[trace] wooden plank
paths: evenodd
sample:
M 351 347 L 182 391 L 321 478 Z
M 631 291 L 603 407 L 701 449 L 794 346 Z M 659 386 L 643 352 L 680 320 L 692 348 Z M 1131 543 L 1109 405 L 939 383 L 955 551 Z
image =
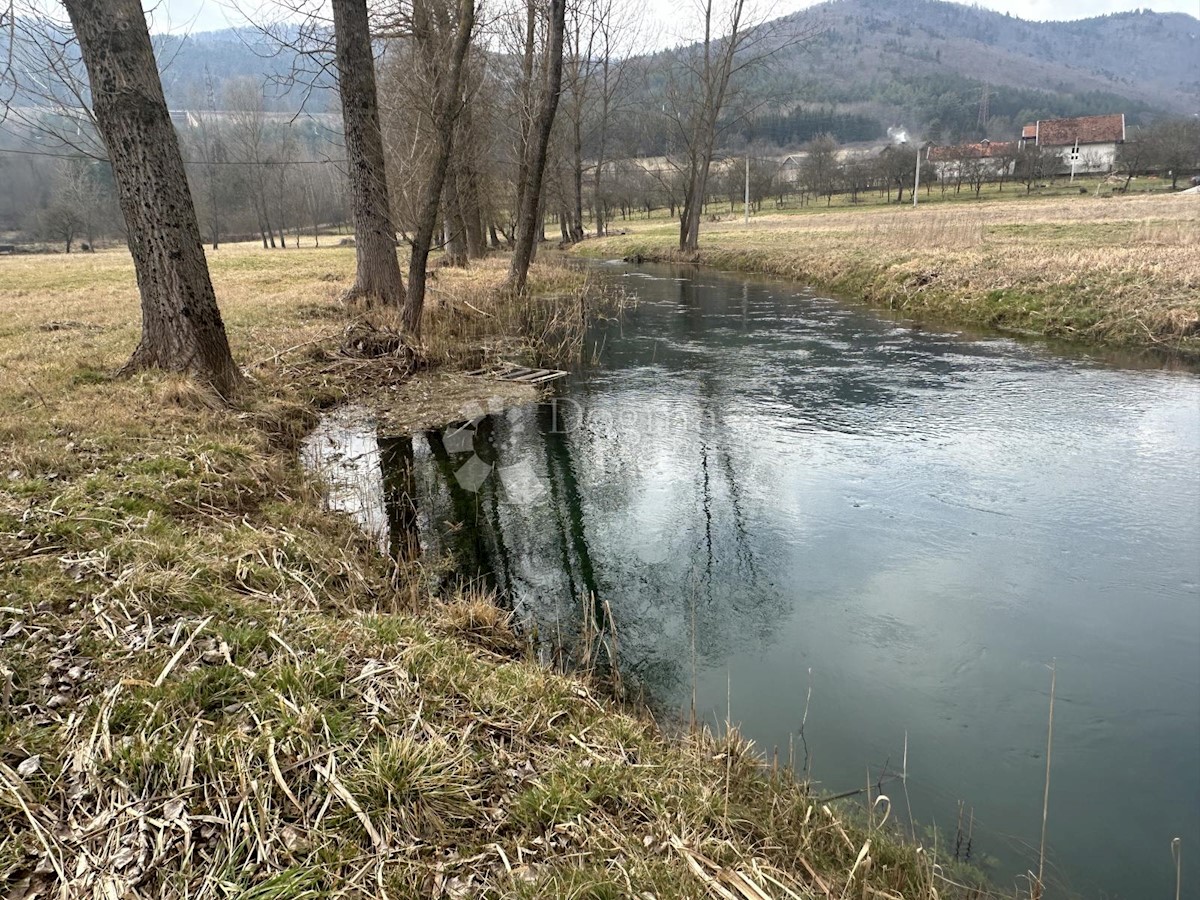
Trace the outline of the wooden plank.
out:
M 570 373 L 566 371 L 525 367 L 508 364 L 500 364 L 491 368 L 480 368 L 465 373 L 470 377 L 488 377 L 513 382 L 531 384 L 541 384 L 564 377 Z

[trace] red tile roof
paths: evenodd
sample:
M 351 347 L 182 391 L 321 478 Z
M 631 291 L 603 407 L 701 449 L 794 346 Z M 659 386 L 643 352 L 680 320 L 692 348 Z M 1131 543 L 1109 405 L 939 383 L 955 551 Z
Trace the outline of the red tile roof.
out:
M 1016 142 L 981 142 L 954 146 L 930 147 L 928 153 L 928 160 L 933 162 L 965 159 L 988 158 L 996 158 L 1015 153 L 1017 149 Z
M 1032 124 L 1027 124 L 1023 126 L 1021 138 L 1023 139 L 1036 139 L 1038 127 L 1036 123 Z
M 1043 146 L 1072 146 L 1077 142 L 1083 144 L 1122 142 L 1125 138 L 1124 114 L 1093 116 L 1046 120 L 1040 120 L 1037 124 L 1037 143 Z

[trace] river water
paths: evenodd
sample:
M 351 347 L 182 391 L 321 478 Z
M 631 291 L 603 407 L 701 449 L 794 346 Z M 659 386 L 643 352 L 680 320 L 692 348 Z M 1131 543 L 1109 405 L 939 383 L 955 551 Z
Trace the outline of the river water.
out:
M 560 383 L 553 401 L 489 416 L 485 407 L 463 409 L 464 427 L 410 438 L 380 439 L 353 409 L 327 422 L 308 446 L 334 485 L 334 496 L 396 551 L 454 552 L 462 571 L 499 587 L 547 645 L 569 644 L 584 614 L 614 625 L 624 680 L 663 712 L 687 711 L 694 689 L 698 714 L 715 723 L 731 718 L 764 752 L 808 770 L 825 795 L 881 784 L 907 827 L 906 793 L 918 830 L 936 827 L 942 855 L 969 857 L 1003 885 L 1038 865 L 1052 662 L 1057 676 L 1047 832 L 1048 880 L 1055 896 L 1172 897 L 1172 837 L 1182 838 L 1185 886 L 1200 883 L 1200 417 L 1200 376 L 1071 353 L 1040 344 L 917 326 L 789 284 L 687 269 L 609 264 L 607 271 L 640 299 L 636 311 L 595 331 L 595 363 Z

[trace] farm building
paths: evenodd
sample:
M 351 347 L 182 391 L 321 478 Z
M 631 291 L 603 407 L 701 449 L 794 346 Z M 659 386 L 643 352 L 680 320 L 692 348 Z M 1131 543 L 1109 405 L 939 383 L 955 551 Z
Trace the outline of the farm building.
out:
M 951 146 L 930 146 L 927 150 L 927 160 L 933 165 L 939 180 L 946 181 L 966 177 L 973 171 L 977 171 L 989 178 L 1012 174 L 1018 150 L 1018 142 L 993 142 L 986 139 L 980 142 Z
M 1033 145 L 1051 150 L 1057 155 L 1060 161 L 1055 174 L 1110 172 L 1115 166 L 1119 146 L 1124 143 L 1126 134 L 1124 113 L 1059 119 L 1040 120 L 1023 128 L 1021 142 L 1022 146 Z

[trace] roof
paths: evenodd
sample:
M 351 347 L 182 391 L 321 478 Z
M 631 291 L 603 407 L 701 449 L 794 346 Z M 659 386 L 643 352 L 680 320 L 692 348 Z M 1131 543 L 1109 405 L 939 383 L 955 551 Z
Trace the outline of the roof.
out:
M 1037 135 L 1038 127 L 1036 123 L 1032 124 L 1027 124 L 1023 126 L 1021 138 L 1023 139 L 1036 139 Z
M 1039 120 L 1037 124 L 1037 141 L 1039 145 L 1050 146 L 1072 146 L 1077 142 L 1081 144 L 1108 143 L 1124 142 L 1125 136 L 1125 127 L 1124 114 L 1045 120 Z
M 927 159 L 933 162 L 966 159 L 981 159 L 1002 157 L 1017 152 L 1016 142 L 995 142 L 984 141 L 977 143 L 966 144 L 951 146 L 929 147 Z

